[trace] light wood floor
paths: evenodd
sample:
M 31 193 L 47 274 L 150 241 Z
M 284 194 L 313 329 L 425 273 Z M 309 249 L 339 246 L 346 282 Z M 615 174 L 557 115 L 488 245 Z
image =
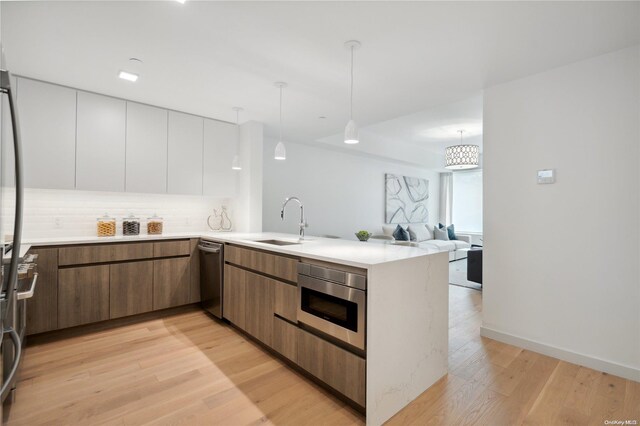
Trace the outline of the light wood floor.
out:
M 214 321 L 198 310 L 189 309 L 167 318 L 149 320 L 67 337 L 63 340 L 43 340 L 27 348 L 18 385 L 17 399 L 9 412 L 8 423 L 12 425 L 65 424 L 93 425 L 98 424 L 134 425 L 143 424 L 203 424 L 238 425 L 264 423 L 299 425 L 340 424 L 363 424 L 362 416 L 294 371 L 231 328 Z M 450 286 L 450 373 L 391 420 L 389 424 L 444 425 L 476 424 L 491 425 L 603 424 L 604 420 L 640 420 L 640 384 L 479 337 L 481 298 L 478 291 Z

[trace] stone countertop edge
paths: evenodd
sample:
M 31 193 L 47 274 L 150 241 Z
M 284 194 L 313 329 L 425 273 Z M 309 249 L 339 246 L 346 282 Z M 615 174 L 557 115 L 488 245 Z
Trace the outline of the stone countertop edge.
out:
M 199 238 L 253 248 L 296 257 L 313 259 L 333 263 L 342 264 L 367 269 L 375 265 L 398 261 L 406 259 L 432 255 L 439 252 L 433 250 L 389 244 L 369 243 L 339 239 L 333 239 L 310 236 L 299 245 L 298 235 L 275 233 L 253 233 L 219 232 L 204 231 L 200 232 L 166 233 L 159 235 L 150 235 L 103 237 L 90 236 L 76 237 L 26 238 L 25 243 L 35 247 L 89 244 L 120 243 L 129 243 L 190 238 Z M 295 245 L 281 246 L 256 241 L 274 239 L 295 242 Z

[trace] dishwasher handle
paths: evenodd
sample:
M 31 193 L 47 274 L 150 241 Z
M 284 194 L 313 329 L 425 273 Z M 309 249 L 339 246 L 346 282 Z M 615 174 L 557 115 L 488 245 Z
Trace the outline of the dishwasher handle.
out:
M 215 245 L 218 247 L 211 247 L 213 246 L 199 244 L 198 247 L 199 250 L 204 252 L 211 253 L 220 253 L 221 251 L 221 245 Z

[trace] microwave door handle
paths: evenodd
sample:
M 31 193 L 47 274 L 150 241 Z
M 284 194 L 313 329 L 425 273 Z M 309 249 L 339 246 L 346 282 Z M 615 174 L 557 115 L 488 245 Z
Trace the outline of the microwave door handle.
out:
M 15 354 L 11 368 L 9 373 L 0 390 L 0 394 L 3 399 L 8 392 L 11 386 L 13 379 L 17 373 L 19 365 L 21 360 L 22 352 L 22 348 L 20 338 L 17 332 L 11 327 L 4 329 L 4 333 L 9 334 L 14 346 L 15 350 Z
M 23 177 L 21 148 L 18 115 L 13 96 L 14 94 L 10 82 L 10 73 L 5 70 L 0 70 L 0 90 L 8 95 L 9 105 L 13 135 L 15 168 L 15 176 L 16 198 L 13 245 L 6 290 L 7 300 L 11 300 L 15 291 L 22 235 L 23 195 Z M 4 319 L 7 314 L 7 309 L 2 314 Z

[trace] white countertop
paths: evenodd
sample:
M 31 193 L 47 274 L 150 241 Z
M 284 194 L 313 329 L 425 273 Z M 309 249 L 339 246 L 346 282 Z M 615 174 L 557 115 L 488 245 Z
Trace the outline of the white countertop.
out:
M 31 247 L 31 244 L 21 244 L 19 252 L 19 261 L 21 261 Z M 8 254 L 4 254 L 3 259 L 3 263 L 9 263 L 13 252 L 13 248 Z
M 203 232 L 167 233 L 160 235 L 120 236 L 112 237 L 60 237 L 33 239 L 27 239 L 26 243 L 37 246 L 101 243 L 115 243 L 171 239 L 188 238 L 201 238 L 213 241 L 231 243 L 299 257 L 308 258 L 363 268 L 369 268 L 374 265 L 435 254 L 439 251 L 423 248 L 402 246 L 393 244 L 374 242 L 363 242 L 339 239 L 333 239 L 310 236 L 300 243 L 297 235 L 273 233 L 251 233 L 217 232 L 206 231 Z M 280 246 L 256 241 L 274 239 L 295 242 L 295 245 Z

